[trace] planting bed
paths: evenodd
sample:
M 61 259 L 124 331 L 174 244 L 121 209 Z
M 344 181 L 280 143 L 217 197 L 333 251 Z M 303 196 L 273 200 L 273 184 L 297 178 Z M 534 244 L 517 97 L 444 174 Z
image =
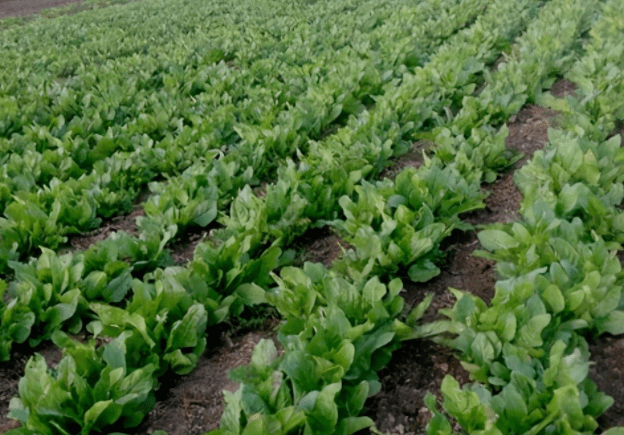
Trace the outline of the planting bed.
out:
M 284 2 L 280 0 L 144 0 L 26 1 L 0 0 L 0 249 L 0 432 L 12 435 L 124 434 L 131 435 L 398 434 L 624 434 L 624 271 L 624 21 L 624 0 L 330 0 Z

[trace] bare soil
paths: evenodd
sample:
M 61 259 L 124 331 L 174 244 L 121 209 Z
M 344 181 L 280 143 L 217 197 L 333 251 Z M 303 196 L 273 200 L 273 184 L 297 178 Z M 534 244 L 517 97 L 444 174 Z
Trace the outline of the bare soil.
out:
M 526 161 L 531 158 L 535 151 L 543 148 L 547 141 L 547 132 L 549 127 L 556 125 L 556 112 L 536 105 L 532 105 L 522 109 L 517 115 L 512 117 L 507 125 L 509 132 L 506 142 L 507 148 L 513 149 L 523 154 L 523 158 L 515 164 L 511 170 L 499 176 L 498 180 L 490 185 L 484 185 L 484 190 L 490 194 L 485 200 L 486 206 L 485 211 L 479 211 L 466 216 L 464 220 L 474 225 L 480 225 L 498 222 L 508 223 L 519 219 L 518 211 L 522 197 L 513 179 L 515 170 L 523 166 Z
M 464 370 L 459 361 L 447 347 L 439 345 L 427 340 L 415 340 L 407 343 L 394 353 L 392 363 L 379 373 L 382 386 L 382 391 L 366 402 L 366 414 L 374 420 L 377 427 L 382 433 L 401 434 L 422 434 L 431 416 L 429 411 L 424 405 L 424 398 L 429 391 L 441 400 L 440 386 L 444 376 L 450 375 L 456 378 L 462 385 L 469 382 L 468 373 Z
M 27 359 L 24 355 L 13 355 L 10 361 L 0 363 L 0 434 L 20 426 L 20 422 L 5 417 L 9 410 L 9 403 L 11 398 L 17 396 L 18 392 L 18 382 L 24 373 L 24 369 Z
M 295 265 L 301 266 L 306 262 L 322 263 L 326 268 L 330 268 L 333 261 L 341 256 L 343 251 L 352 247 L 328 227 L 310 229 L 294 242 L 294 247 L 302 252 Z
M 422 434 L 431 415 L 424 404 L 424 398 L 429 391 L 441 399 L 440 390 L 441 382 L 447 374 L 453 376 L 462 384 L 469 382 L 469 376 L 451 350 L 444 346 L 424 340 L 416 340 L 405 343 L 401 349 L 395 352 L 390 363 L 380 374 L 382 385 L 381 391 L 367 402 L 367 413 L 375 422 L 380 431 L 395 434 Z M 422 321 L 429 322 L 440 318 L 439 310 L 453 305 L 455 298 L 447 289 L 451 287 L 467 291 L 478 296 L 488 303 L 494 295 L 494 285 L 497 279 L 494 261 L 472 256 L 474 250 L 480 248 L 475 230 L 467 233 L 456 232 L 445 242 L 444 251 L 448 253 L 446 261 L 440 266 L 442 274 L 426 283 L 414 283 L 404 280 L 405 289 L 402 294 L 408 307 L 416 306 L 428 293 L 434 293 L 434 299 Z M 524 157 L 507 173 L 501 174 L 495 182 L 483 188 L 490 193 L 486 201 L 486 208 L 467 214 L 463 219 L 476 226 L 498 222 L 510 222 L 519 218 L 518 212 L 522 196 L 513 182 L 513 173 L 529 159 L 536 150 L 543 148 L 547 141 L 547 130 L 555 121 L 556 113 L 538 106 L 530 106 L 523 109 L 508 123 L 509 135 L 505 142 L 507 146 L 523 153 Z M 412 160 L 408 165 L 418 166 L 418 160 Z
M 589 376 L 597 385 L 599 390 L 610 396 L 614 399 L 614 404 L 598 420 L 601 429 L 605 430 L 617 426 L 624 426 L 624 357 L 624 337 L 618 336 L 605 335 L 590 343 L 590 350 L 594 364 L 590 368 Z
M 68 4 L 81 4 L 83 0 L 0 0 L 0 18 L 24 16 L 34 14 L 44 9 L 54 8 L 67 5 Z
M 144 210 L 136 205 L 133 210 L 128 214 L 123 216 L 118 216 L 105 221 L 99 228 L 89 233 L 77 235 L 69 236 L 69 244 L 72 250 L 86 250 L 92 245 L 98 242 L 109 238 L 112 233 L 122 231 L 134 236 L 138 234 L 136 223 L 136 218 L 140 216 L 145 216 Z
M 165 430 L 170 435 L 199 435 L 217 428 L 224 408 L 223 391 L 235 392 L 239 385 L 228 379 L 227 374 L 231 369 L 250 363 L 254 346 L 263 338 L 272 338 L 272 331 L 266 330 L 247 333 L 233 338 L 223 335 L 215 341 L 208 343 L 208 349 L 200 360 L 196 369 L 190 375 L 165 379 L 155 407 L 140 426 L 131 430 L 125 429 L 126 433 L 134 435 L 148 435 L 157 430 Z
M 572 96 L 576 98 L 577 97 L 576 90 L 577 86 L 573 83 L 566 79 L 561 79 L 554 83 L 550 90 L 553 95 L 558 98 L 564 98 L 568 96 Z
M 437 395 L 441 400 L 440 391 L 441 382 L 447 374 L 455 377 L 463 384 L 469 381 L 468 373 L 463 369 L 451 349 L 427 340 L 415 340 L 404 343 L 401 349 L 395 352 L 389 365 L 379 373 L 382 384 L 381 391 L 366 403 L 367 415 L 372 418 L 380 431 L 396 434 L 411 434 L 422 433 L 431 416 L 424 404 L 424 397 L 430 392 Z M 434 299 L 423 319 L 423 323 L 430 322 L 441 317 L 438 313 L 439 309 L 451 307 L 456 300 L 447 289 L 452 287 L 471 292 L 488 302 L 493 297 L 495 278 L 494 262 L 470 255 L 479 246 L 475 232 L 463 233 L 458 232 L 451 237 L 447 260 L 441 267 L 441 274 L 427 283 L 414 283 L 404 280 L 405 289 L 402 295 L 410 308 L 419 303 L 428 293 L 434 293 Z
M 180 237 L 180 239 L 173 242 L 169 248 L 174 264 L 184 266 L 193 259 L 195 249 L 200 242 L 208 235 L 209 229 L 203 229 L 193 232 L 184 232 Z

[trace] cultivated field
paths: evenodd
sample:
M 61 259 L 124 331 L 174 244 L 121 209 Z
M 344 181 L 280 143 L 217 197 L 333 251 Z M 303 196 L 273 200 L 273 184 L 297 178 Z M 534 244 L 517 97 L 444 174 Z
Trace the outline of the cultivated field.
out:
M 0 33 L 0 432 L 13 435 L 138 434 L 174 435 L 355 434 L 624 434 L 624 253 L 624 0 L 91 0 L 54 3 L 1 1 Z

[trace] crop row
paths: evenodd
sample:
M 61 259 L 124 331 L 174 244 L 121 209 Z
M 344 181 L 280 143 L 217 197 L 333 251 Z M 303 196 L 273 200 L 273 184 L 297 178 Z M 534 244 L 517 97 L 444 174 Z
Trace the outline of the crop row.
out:
M 27 423 L 24 434 L 33 428 L 42 430 L 67 424 L 86 433 L 95 426 L 105 426 L 121 419 L 132 426 L 138 410 L 149 410 L 157 377 L 170 366 L 181 373 L 190 370 L 205 345 L 203 330 L 205 324 L 237 311 L 237 304 L 271 300 L 273 295 L 263 292 L 270 284 L 269 272 L 280 266 L 287 256 L 281 255 L 280 248 L 297 229 L 301 232 L 313 219 L 334 217 L 338 207 L 337 198 L 353 191 L 353 187 L 363 176 L 378 173 L 397 146 L 426 122 L 405 103 L 397 113 L 379 108 L 389 108 L 390 98 L 403 97 L 397 101 L 418 101 L 416 108 L 437 107 L 437 113 L 444 113 L 444 107 L 471 93 L 486 66 L 479 61 L 491 62 L 532 16 L 534 2 L 493 2 L 474 25 L 449 40 L 423 68 L 417 68 L 413 76 L 406 77 L 391 95 L 380 98 L 373 112 L 364 112 L 325 142 L 312 144 L 297 168 L 294 164 L 285 165 L 278 173 L 278 182 L 268 186 L 264 197 L 252 196 L 250 189 L 244 189 L 233 203 L 224 229 L 212 241 L 216 246 L 205 243 L 198 248 L 195 260 L 185 269 L 168 269 L 152 273 L 153 282 L 133 280 L 133 299 L 125 310 L 101 304 L 90 305 L 99 317 L 87 327 L 91 332 L 117 338 L 96 350 L 94 341 L 84 345 L 70 340 L 62 333 L 54 332 L 53 339 L 65 348 L 62 376 L 47 373 L 45 363 L 39 358 L 32 361 L 22 382 L 25 402 L 14 402 L 14 413 Z M 262 432 L 263 422 L 302 425 L 319 423 L 324 428 L 323 406 L 338 397 L 348 400 L 351 414 L 339 426 L 345 434 L 371 423 L 357 416 L 370 387 L 365 380 L 380 367 L 369 362 L 374 353 L 382 363 L 389 355 L 389 346 L 397 346 L 392 320 L 403 300 L 396 298 L 383 310 L 386 287 L 374 278 L 367 284 L 350 284 L 348 280 L 330 276 L 326 280 L 336 280 L 356 302 L 361 289 L 366 288 L 367 301 L 360 304 L 362 309 L 347 314 L 331 303 L 332 324 L 355 339 L 364 347 L 359 359 L 362 365 L 358 371 L 364 381 L 340 393 L 335 382 L 308 393 L 301 409 L 279 408 L 276 420 L 269 416 L 252 419 L 255 430 Z M 559 1 L 548 3 L 536 29 L 552 23 L 552 13 L 583 14 L 591 8 L 563 8 Z M 345 183 L 327 184 L 364 159 L 369 173 L 354 170 Z M 44 379 L 54 394 L 29 393 L 35 378 Z M 329 195 L 319 196 L 316 203 L 305 201 L 310 186 L 325 189 Z M 382 137 L 367 154 L 361 152 L 368 143 L 359 142 L 373 133 Z M 268 397 L 287 400 L 291 392 L 285 382 L 282 393 L 272 390 Z M 68 401 L 79 402 L 82 394 L 89 397 L 78 409 L 66 409 Z M 114 397 L 94 402 L 94 392 L 109 393 L 115 391 Z M 257 352 L 258 375 L 263 365 L 274 363 Z M 224 420 L 241 423 L 240 415 L 227 411 Z M 258 387 L 270 388 L 276 378 L 259 379 Z M 347 327 L 348 316 L 369 326 Z M 304 323 L 286 322 L 289 327 L 312 331 Z M 318 339 L 319 351 L 325 350 L 322 340 L 337 341 L 329 335 Z M 42 410 L 56 408 L 63 416 L 52 417 Z M 322 271 L 311 270 L 314 280 L 324 281 Z M 388 288 L 393 295 L 401 288 L 395 280 Z M 376 307 L 368 322 L 362 317 L 372 306 Z M 171 333 L 172 329 L 186 332 L 186 339 Z M 311 303 L 323 303 L 324 299 L 312 294 Z M 346 343 L 343 356 L 347 362 L 351 347 Z M 438 85 L 441 93 L 432 95 L 431 88 Z M 86 356 L 100 362 L 89 366 Z M 147 365 L 138 365 L 142 358 L 153 362 Z M 318 320 L 317 328 L 326 323 L 324 316 Z M 397 115 L 403 123 L 404 132 L 400 132 Z M 133 352 L 125 354 L 125 346 L 132 346 Z M 300 340 L 315 339 L 303 333 Z M 79 391 L 73 388 L 77 383 L 85 387 Z M 391 329 L 382 332 L 382 322 Z M 283 269 L 298 275 L 297 269 Z M 249 400 L 259 403 L 253 393 Z M 427 120 L 436 120 L 430 111 Z M 271 242 L 271 248 L 258 251 Z M 440 84 L 440 76 L 449 80 Z M 239 403 L 233 399 L 230 409 Z M 132 389 L 140 384 L 140 391 Z
M 174 175 L 187 168 L 190 176 L 174 179 L 170 188 L 161 182 L 154 187 L 162 203 L 148 209 L 162 214 L 179 197 L 192 197 L 178 207 L 200 216 L 205 212 L 198 203 L 206 202 L 204 190 L 184 184 L 208 177 L 235 179 L 234 186 L 223 195 L 228 199 L 241 185 L 257 183 L 273 171 L 278 158 L 292 155 L 296 147 L 304 147 L 308 138 L 316 138 L 338 119 L 360 111 L 412 62 L 423 62 L 438 43 L 475 16 L 486 2 L 477 0 L 466 0 L 461 8 L 451 0 L 420 4 L 407 14 L 412 19 L 410 27 L 398 25 L 404 17 L 400 10 L 367 35 L 357 29 L 368 24 L 367 13 L 344 28 L 335 38 L 353 37 L 352 45 L 337 51 L 319 49 L 314 58 L 300 67 L 297 63 L 310 48 L 302 36 L 307 24 L 304 20 L 288 35 L 295 39 L 285 57 L 279 46 L 284 40 L 266 42 L 274 55 L 234 69 L 223 62 L 183 68 L 167 66 L 168 74 L 142 79 L 140 75 L 117 65 L 103 74 L 104 78 L 123 82 L 109 87 L 117 96 L 129 99 L 127 105 L 111 94 L 100 98 L 69 96 L 70 100 L 85 101 L 96 111 L 109 111 L 105 107 L 129 108 L 143 113 L 108 117 L 107 126 L 99 133 L 80 127 L 74 132 L 63 114 L 56 133 L 47 132 L 38 140 L 45 146 L 56 144 L 46 151 L 33 149 L 39 141 L 34 137 L 23 138 L 30 148 L 26 154 L 17 154 L 16 133 L 8 144 L 12 150 L 3 167 L 6 181 L 0 187 L 0 201 L 5 201 L 4 218 L 0 219 L 0 270 L 6 269 L 6 261 L 24 258 L 39 246 L 54 248 L 66 241 L 65 235 L 94 229 L 106 217 L 128 210 L 141 188 L 156 176 Z M 176 217 L 168 224 L 207 225 L 206 218 Z M 417 52 L 407 43 L 395 47 L 382 41 L 405 39 L 405 31 L 411 34 L 407 41 L 418 40 L 420 48 Z M 448 13 L 434 20 L 435 5 Z M 91 124 L 98 116 L 92 115 L 81 118 Z M 361 46 L 377 50 L 364 52 Z M 79 92 L 86 92 L 80 82 Z
M 619 207 L 623 199 L 624 156 L 619 135 L 608 138 L 617 121 L 623 119 L 624 77 L 622 73 L 622 42 L 624 1 L 611 0 L 601 4 L 601 15 L 592 28 L 584 55 L 567 75 L 578 85 L 577 96 L 560 101 L 548 96 L 543 100 L 562 112 L 560 128 L 549 130 L 549 142 L 516 175 L 516 182 L 523 195 L 520 211 L 523 219 L 510 224 L 494 226 L 479 233 L 479 239 L 485 250 L 479 255 L 496 260 L 500 279 L 496 284 L 496 293 L 489 306 L 478 297 L 456 290 L 457 303 L 443 313 L 450 319 L 417 328 L 418 336 L 437 335 L 437 339 L 460 351 L 461 362 L 476 382 L 460 388 L 458 382 L 449 376 L 442 383 L 443 410 L 458 422 L 464 432 L 484 434 L 593 433 L 599 428 L 596 419 L 613 403 L 613 399 L 600 392 L 588 376 L 590 361 L 587 339 L 605 333 L 624 334 L 624 314 L 621 297 L 624 274 L 616 252 L 622 249 L 622 213 Z M 430 396 L 425 400 L 435 416 L 427 428 L 428 434 L 450 434 L 454 432 L 446 416 L 437 409 L 435 397 Z M 621 434 L 624 428 L 613 428 L 602 433 Z
M 458 160 L 445 165 L 435 157 L 416 170 L 408 169 L 400 173 L 394 182 L 386 181 L 374 185 L 363 183 L 355 200 L 344 196 L 340 201 L 347 219 L 336 224 L 338 228 L 352 237 L 346 240 L 356 245 L 356 252 L 351 251 L 329 271 L 318 265 L 308 264 L 302 269 L 286 268 L 278 280 L 278 288 L 268 294 L 267 299 L 277 307 L 285 320 L 278 338 L 286 353 L 278 357 L 274 345 L 268 341 L 260 343 L 249 367 L 235 371 L 233 377 L 243 383 L 235 395 L 226 393 L 227 408 L 222 419 L 222 428 L 212 434 L 269 433 L 286 433 L 294 427 L 305 427 L 304 433 L 349 433 L 371 425 L 371 420 L 358 416 L 364 407 L 366 396 L 375 393 L 379 387 L 375 373 L 387 363 L 399 340 L 413 338 L 412 329 L 431 299 L 419 304 L 402 323 L 397 318 L 404 305 L 398 293 L 402 286 L 397 280 L 391 281 L 385 289 L 379 278 L 396 275 L 402 265 L 413 280 L 426 281 L 438 272 L 435 262 L 440 242 L 454 227 L 465 228 L 458 218 L 459 213 L 481 206 L 482 193 L 479 188 L 482 177 L 500 165 L 506 131 L 501 133 L 484 141 L 485 132 L 475 132 L 467 141 L 456 137 Z M 545 6 L 539 18 L 526 31 L 517 47 L 520 55 L 511 59 L 491 79 L 487 92 L 482 92 L 476 100 L 480 104 L 509 96 L 517 100 L 532 98 L 561 70 L 560 58 L 570 50 L 592 15 L 594 5 L 581 2 L 553 2 Z M 544 58 L 540 73 L 531 75 L 523 73 Z M 505 86 L 511 74 L 514 82 L 523 85 L 511 89 Z M 467 166 L 466 150 L 476 158 Z M 555 46 L 547 41 L 556 35 L 560 43 Z M 467 97 L 463 102 L 468 105 L 475 100 Z M 464 123 L 461 113 L 454 120 Z
M 288 192 L 294 187 L 289 180 L 281 180 L 275 188 L 268 190 L 267 201 L 276 200 L 278 204 L 265 207 L 263 202 L 254 205 L 264 207 L 261 214 L 255 212 L 249 224 L 239 222 L 249 201 L 257 201 L 246 182 L 249 177 L 236 171 L 250 172 L 244 164 L 235 160 L 237 156 L 242 159 L 243 154 L 231 152 L 211 170 L 198 169 L 199 173 L 189 172 L 178 182 L 171 181 L 162 192 L 158 192 L 146 205 L 147 216 L 139 221 L 140 234 L 138 239 L 124 234 L 118 234 L 95 245 L 85 252 L 63 257 L 62 261 L 78 270 L 64 287 L 53 284 L 53 291 L 44 291 L 42 287 L 48 278 L 32 278 L 41 275 L 40 269 L 48 269 L 56 254 L 47 250 L 29 266 L 19 263 L 10 263 L 16 274 L 12 284 L 15 299 L 13 311 L 23 313 L 21 321 L 6 319 L 0 326 L 0 330 L 8 331 L 14 323 L 29 325 L 18 333 L 6 333 L 2 341 L 4 350 L 0 355 L 3 359 L 8 358 L 12 340 L 20 343 L 29 338 L 31 344 L 35 345 L 46 338 L 64 321 L 74 326 L 68 330 L 77 331 L 82 326 L 81 318 L 88 315 L 88 302 L 98 302 L 116 303 L 121 301 L 130 289 L 132 278 L 141 276 L 157 267 L 166 265 L 167 257 L 163 251 L 164 245 L 182 228 L 192 223 L 206 226 L 217 217 L 217 210 L 228 204 L 237 191 L 242 191 L 233 204 L 229 219 L 226 215 L 219 220 L 228 228 L 221 231 L 220 240 L 225 241 L 245 225 L 255 227 L 250 229 L 261 235 L 248 250 L 254 249 L 262 243 L 261 238 L 269 236 L 267 229 L 257 225 L 266 225 L 276 218 L 272 216 L 280 212 L 280 208 L 288 205 Z M 209 266 L 215 272 L 201 272 L 208 275 L 221 274 L 220 270 L 241 262 L 236 257 L 245 253 L 237 251 L 243 240 L 244 231 L 208 255 L 223 259 Z M 52 322 L 43 314 L 60 303 L 67 303 L 74 308 Z M 221 289 L 228 295 L 231 291 L 229 285 L 220 277 L 211 277 L 207 284 Z M 288 175 L 293 162 L 281 166 L 280 171 Z M 448 21 L 434 21 L 442 27 L 448 27 Z M 263 224 L 255 221 L 264 219 L 264 213 L 269 220 Z M 45 301 L 42 307 L 32 299 Z M 428 28 L 432 25 L 427 20 L 422 27 Z M 235 243 L 235 248 L 225 246 Z M 293 205 L 302 203 L 296 200 Z

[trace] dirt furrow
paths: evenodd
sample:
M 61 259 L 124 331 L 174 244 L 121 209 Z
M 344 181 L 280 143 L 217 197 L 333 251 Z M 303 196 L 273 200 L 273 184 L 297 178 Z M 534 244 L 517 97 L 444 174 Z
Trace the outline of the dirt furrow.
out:
M 424 404 L 424 398 L 429 391 L 439 396 L 441 383 L 446 374 L 452 375 L 462 383 L 470 382 L 468 375 L 450 349 L 426 340 L 415 340 L 405 343 L 402 348 L 394 353 L 391 362 L 380 374 L 382 385 L 381 391 L 367 402 L 367 415 L 374 419 L 378 430 L 395 434 L 421 434 L 431 416 Z M 453 305 L 455 299 L 447 289 L 451 287 L 470 292 L 489 302 L 493 296 L 496 279 L 495 262 L 471 255 L 479 246 L 476 230 L 464 233 L 457 231 L 446 240 L 442 249 L 448 255 L 441 267 L 441 274 L 427 283 L 414 283 L 404 280 L 405 289 L 402 294 L 408 307 L 416 306 L 429 292 L 435 295 L 433 302 L 422 321 L 427 322 L 440 318 L 439 310 Z M 509 135 L 506 141 L 507 147 L 522 152 L 525 156 L 508 172 L 500 175 L 494 183 L 483 187 L 490 194 L 486 199 L 486 208 L 467 214 L 462 218 L 476 227 L 497 222 L 507 223 L 518 219 L 521 195 L 513 181 L 514 172 L 524 164 L 537 149 L 542 149 L 547 142 L 547 129 L 556 124 L 556 112 L 533 105 L 523 109 L 508 122 Z M 553 88 L 553 94 L 558 97 L 573 91 L 571 84 L 560 81 Z

